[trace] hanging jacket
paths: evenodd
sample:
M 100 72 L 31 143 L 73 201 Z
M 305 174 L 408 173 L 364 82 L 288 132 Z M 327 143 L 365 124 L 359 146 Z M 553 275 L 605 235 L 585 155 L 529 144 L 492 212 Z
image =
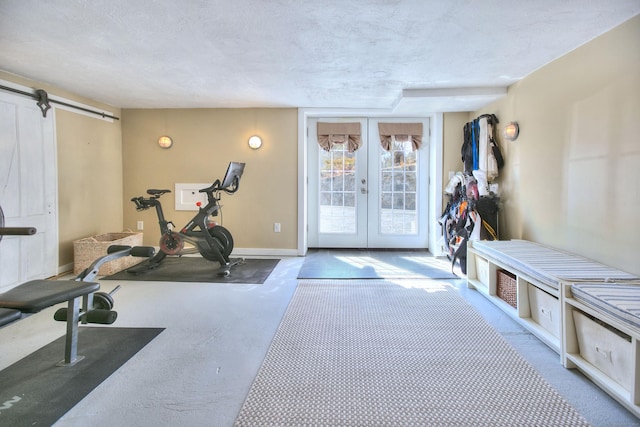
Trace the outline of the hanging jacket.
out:
M 493 114 L 484 114 L 470 122 L 466 123 L 463 129 L 464 140 L 461 151 L 465 174 L 470 175 L 474 175 L 474 171 L 480 171 L 484 173 L 479 175 L 485 177 L 488 184 L 498 177 L 499 169 L 503 166 L 504 162 L 500 150 L 494 137 L 495 130 L 495 126 L 498 122 L 497 117 Z

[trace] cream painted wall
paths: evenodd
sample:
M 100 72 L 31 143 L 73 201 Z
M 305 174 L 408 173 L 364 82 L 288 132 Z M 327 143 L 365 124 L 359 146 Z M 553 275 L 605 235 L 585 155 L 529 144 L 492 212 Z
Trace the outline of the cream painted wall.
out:
M 73 263 L 73 240 L 108 232 L 122 230 L 123 213 L 122 200 L 122 161 L 121 126 L 119 121 L 109 122 L 56 108 L 56 126 L 58 183 L 59 257 L 59 266 L 66 266 Z M 64 98 L 109 111 L 119 118 L 120 109 L 99 103 L 49 85 L 33 81 L 0 71 L 0 79 L 36 89 L 45 89 L 51 98 Z
M 624 24 L 540 69 L 511 87 L 507 97 L 472 114 L 495 113 L 503 124 L 512 121 L 519 121 L 521 132 L 517 141 L 501 144 L 506 163 L 501 178 L 503 209 L 501 219 L 502 238 L 522 238 L 565 249 L 636 274 L 640 274 L 640 223 L 637 216 L 640 206 L 640 138 L 638 130 L 640 109 L 640 15 Z
M 222 194 L 222 224 L 232 232 L 236 249 L 277 249 L 296 250 L 297 244 L 297 109 L 169 109 L 165 110 L 125 109 L 122 113 L 122 131 L 124 162 L 124 226 L 135 230 L 137 221 L 144 221 L 144 242 L 149 245 L 157 245 L 160 235 L 155 210 L 137 212 L 130 198 L 145 195 L 148 188 L 165 188 L 173 191 L 162 198 L 165 217 L 173 221 L 177 227 L 182 227 L 196 213 L 191 211 L 175 211 L 174 206 L 174 183 L 209 183 L 222 178 L 230 161 L 246 162 L 246 167 L 238 192 L 232 195 Z M 157 147 L 157 138 L 165 133 L 174 139 L 174 146 L 168 150 Z M 264 140 L 262 148 L 254 150 L 248 147 L 247 140 L 253 134 L 259 134 Z M 281 223 L 281 233 L 273 233 L 275 222 Z
M 466 123 L 470 121 L 469 113 L 445 113 L 443 121 L 443 176 L 442 178 L 443 186 L 446 186 L 449 181 L 449 172 L 452 171 L 454 172 L 463 171 L 463 163 L 461 157 L 461 150 L 464 138 L 463 128 Z M 448 201 L 448 197 L 443 198 L 443 208 Z
M 121 128 L 119 122 L 112 123 L 58 109 L 56 116 L 58 164 L 60 265 L 64 266 L 73 262 L 73 241 L 85 237 L 123 230 L 123 211 L 122 196 L 123 182 Z

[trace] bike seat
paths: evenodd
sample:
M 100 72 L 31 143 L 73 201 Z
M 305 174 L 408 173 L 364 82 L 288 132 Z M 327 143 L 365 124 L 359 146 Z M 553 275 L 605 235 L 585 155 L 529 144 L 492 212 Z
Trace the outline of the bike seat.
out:
M 148 189 L 147 192 L 147 194 L 154 196 L 159 196 L 163 194 L 171 192 L 171 190 L 165 189 Z

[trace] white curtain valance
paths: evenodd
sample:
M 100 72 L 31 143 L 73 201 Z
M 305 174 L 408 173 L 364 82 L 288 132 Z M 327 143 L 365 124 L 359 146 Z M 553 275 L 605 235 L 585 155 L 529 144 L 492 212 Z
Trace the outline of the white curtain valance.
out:
M 350 152 L 355 152 L 362 145 L 361 134 L 361 125 L 359 122 L 351 123 L 340 123 L 318 122 L 317 127 L 318 143 L 323 150 L 328 151 L 336 144 L 347 144 L 347 150 Z

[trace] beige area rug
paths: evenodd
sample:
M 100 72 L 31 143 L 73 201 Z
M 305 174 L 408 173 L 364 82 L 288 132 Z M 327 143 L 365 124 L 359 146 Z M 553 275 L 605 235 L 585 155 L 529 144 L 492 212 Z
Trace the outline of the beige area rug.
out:
M 300 282 L 258 374 L 236 420 L 236 426 L 552 426 L 583 426 L 588 424 L 449 284 L 433 280 L 365 281 L 307 280 Z

